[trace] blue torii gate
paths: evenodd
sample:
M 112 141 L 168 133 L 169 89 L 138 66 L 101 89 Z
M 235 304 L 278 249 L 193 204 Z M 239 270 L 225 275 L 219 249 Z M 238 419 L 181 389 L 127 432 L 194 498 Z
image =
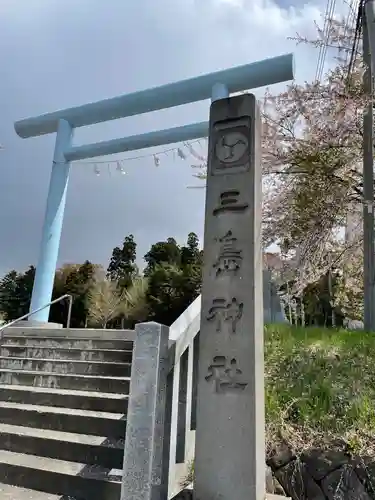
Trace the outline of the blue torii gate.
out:
M 35 311 L 49 303 L 51 299 L 59 249 L 70 167 L 70 162 L 79 160 L 185 141 L 206 137 L 208 133 L 208 122 L 203 122 L 95 143 L 78 146 L 72 144 L 73 132 L 75 128 L 164 109 L 208 99 L 215 100 L 228 97 L 232 93 L 287 81 L 294 78 L 294 64 L 293 53 L 208 74 L 185 80 L 104 100 L 21 120 L 15 123 L 15 130 L 20 137 L 27 138 L 53 133 L 57 133 L 39 256 L 31 299 L 30 312 Z M 48 322 L 50 307 L 47 307 L 34 314 L 35 321 Z

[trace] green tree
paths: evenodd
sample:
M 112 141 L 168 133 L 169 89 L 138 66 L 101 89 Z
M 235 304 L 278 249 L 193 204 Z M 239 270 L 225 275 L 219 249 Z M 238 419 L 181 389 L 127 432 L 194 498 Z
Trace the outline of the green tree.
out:
M 16 299 L 19 307 L 18 316 L 19 317 L 25 314 L 29 311 L 31 299 L 32 292 L 36 270 L 34 266 L 30 266 L 25 273 L 20 273 L 17 278 Z
M 67 283 L 71 275 L 76 273 L 79 268 L 80 264 L 65 264 L 57 269 L 55 273 L 54 285 L 53 289 L 52 300 L 56 299 L 68 293 L 67 288 Z M 52 322 L 63 324 L 65 325 L 67 319 L 68 311 L 68 305 L 67 301 L 61 301 L 51 306 L 49 319 Z M 72 316 L 71 325 L 77 325 L 74 317 L 74 310 Z
M 126 236 L 123 242 L 122 248 L 116 246 L 113 250 L 109 265 L 107 271 L 107 278 L 115 282 L 123 289 L 128 287 L 131 283 L 133 279 L 138 273 L 138 269 L 136 263 L 136 243 L 132 234 Z
M 0 283 L 0 297 L 1 309 L 7 321 L 10 321 L 21 317 L 29 311 L 33 284 L 35 275 L 35 266 L 31 266 L 23 273 L 19 273 L 14 270 L 6 274 Z
M 190 233 L 185 245 L 179 246 L 173 237 L 153 244 L 145 257 L 146 263 L 145 277 L 139 276 L 135 260 L 136 244 L 132 235 L 125 238 L 123 249 L 114 249 L 107 273 L 99 266 L 87 261 L 82 264 L 67 264 L 56 270 L 53 293 L 53 298 L 58 298 L 68 293 L 73 296 L 73 304 L 71 322 L 71 327 L 85 327 L 89 321 L 108 327 L 133 327 L 135 323 L 149 319 L 170 324 L 187 308 L 200 292 L 202 263 L 202 252 L 199 248 L 199 239 L 195 233 Z M 0 311 L 7 320 L 15 319 L 28 312 L 35 272 L 35 268 L 31 266 L 25 273 L 9 272 L 0 282 Z M 50 320 L 64 324 L 68 313 L 68 302 L 64 301 L 51 306 Z
M 58 298 L 65 294 L 69 294 L 73 296 L 73 301 L 71 323 L 71 327 L 86 327 L 88 315 L 87 302 L 87 295 L 90 289 L 93 285 L 94 275 L 101 266 L 96 265 L 86 260 L 83 264 L 69 264 L 64 266 L 56 271 L 53 295 L 53 298 Z M 52 321 L 64 324 L 67 318 L 68 309 L 68 303 L 66 301 L 55 304 L 51 308 L 51 312 L 50 317 Z
M 66 286 L 66 293 L 73 295 L 72 320 L 72 326 L 83 327 L 87 325 L 88 314 L 87 301 L 87 296 L 91 288 L 94 286 L 95 274 L 102 266 L 95 265 L 88 261 L 86 261 L 68 276 Z
M 145 257 L 147 264 L 145 274 L 148 278 L 148 287 L 147 298 L 149 309 L 149 318 L 158 322 L 169 325 L 190 305 L 200 292 L 201 284 L 202 260 L 202 253 L 199 249 L 199 239 L 195 233 L 190 233 L 185 246 L 179 247 L 173 238 L 169 238 L 164 242 L 159 242 L 153 245 Z
M 169 326 L 184 310 L 182 306 L 184 294 L 184 281 L 183 270 L 174 264 L 164 263 L 155 266 L 149 276 L 149 282 L 147 298 L 150 312 L 150 319 Z
M 194 232 L 190 232 L 188 236 L 186 246 L 183 246 L 180 251 L 180 256 L 181 266 L 194 265 L 202 266 L 203 252 L 199 248 L 199 238 Z
M 144 275 L 148 276 L 154 271 L 156 267 L 162 264 L 167 264 L 172 265 L 179 266 L 181 262 L 181 250 L 179 246 L 174 238 L 169 238 L 165 241 L 158 242 L 152 245 L 149 251 L 144 257 L 146 263 L 146 267 L 144 270 Z
M 17 279 L 18 273 L 14 269 L 6 274 L 3 278 L 0 283 L 0 306 L 1 310 L 7 322 L 16 318 L 17 310 L 17 304 L 15 304 L 15 300 L 17 283 Z

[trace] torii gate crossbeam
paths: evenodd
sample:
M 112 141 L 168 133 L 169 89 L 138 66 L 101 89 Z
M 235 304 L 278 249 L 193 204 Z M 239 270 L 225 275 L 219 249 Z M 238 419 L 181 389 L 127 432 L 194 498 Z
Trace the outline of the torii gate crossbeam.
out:
M 95 157 L 185 141 L 208 136 L 208 122 L 204 122 L 85 145 L 76 146 L 72 145 L 73 132 L 75 128 L 150 112 L 208 99 L 215 100 L 228 97 L 231 93 L 257 88 L 294 79 L 294 61 L 292 53 L 256 62 L 133 93 L 21 120 L 15 123 L 15 130 L 20 137 L 28 138 L 57 132 L 56 141 L 40 250 L 34 283 L 30 308 L 30 313 L 50 303 L 52 293 L 61 235 L 71 161 Z M 35 321 L 48 322 L 50 308 L 47 307 L 34 315 Z

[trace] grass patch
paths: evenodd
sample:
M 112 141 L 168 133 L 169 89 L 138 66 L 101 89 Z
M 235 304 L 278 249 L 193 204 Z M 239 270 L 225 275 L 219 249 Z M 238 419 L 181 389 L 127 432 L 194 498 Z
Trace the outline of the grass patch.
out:
M 347 330 L 293 327 L 289 325 L 270 325 L 265 328 L 265 383 L 267 438 L 267 449 L 269 453 L 280 441 L 286 441 L 292 445 L 297 452 L 312 446 L 332 446 L 333 442 L 341 443 L 350 451 L 375 456 L 375 334 Z
M 285 442 L 292 447 L 297 454 L 310 447 L 345 449 L 348 453 L 368 455 L 375 458 L 375 334 L 339 329 L 305 328 L 282 324 L 265 326 L 265 385 L 266 439 L 267 453 L 271 454 L 278 445 Z M 182 488 L 194 480 L 194 461 L 189 466 L 188 476 L 181 482 Z

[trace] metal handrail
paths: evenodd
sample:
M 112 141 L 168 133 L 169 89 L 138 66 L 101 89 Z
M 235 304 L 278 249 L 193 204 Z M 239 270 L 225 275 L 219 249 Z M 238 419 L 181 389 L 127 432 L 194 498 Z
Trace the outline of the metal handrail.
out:
M 65 299 L 69 299 L 68 311 L 67 318 L 67 323 L 66 328 L 70 327 L 72 308 L 73 297 L 69 294 L 65 294 L 65 295 L 53 300 L 39 308 L 35 310 L 31 311 L 24 315 L 10 322 L 5 325 L 0 327 L 0 333 L 5 329 L 13 325 L 18 322 L 28 318 L 34 314 L 46 308 L 47 307 L 59 302 Z

